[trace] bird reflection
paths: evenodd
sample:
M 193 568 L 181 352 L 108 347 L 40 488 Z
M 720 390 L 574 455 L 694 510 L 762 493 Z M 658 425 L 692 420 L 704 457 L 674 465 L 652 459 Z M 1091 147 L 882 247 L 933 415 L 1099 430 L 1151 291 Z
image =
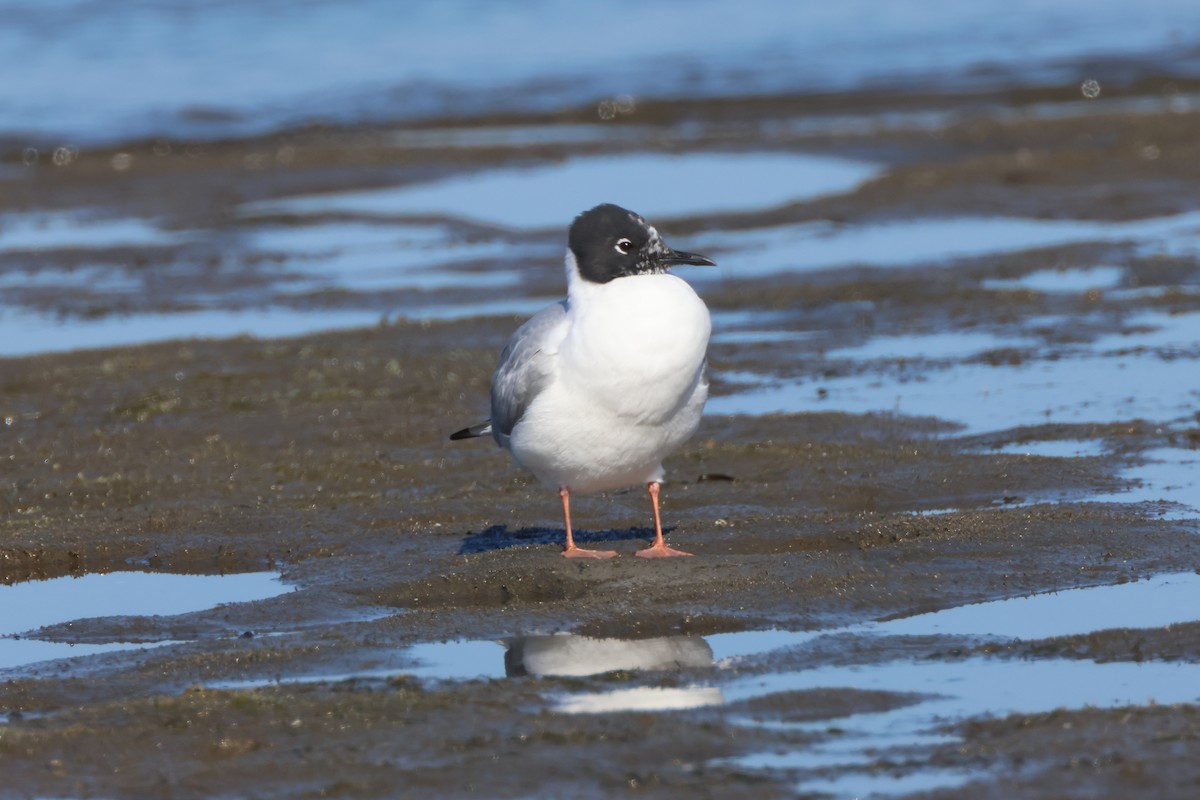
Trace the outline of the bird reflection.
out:
M 524 675 L 584 677 L 619 670 L 670 670 L 714 666 L 713 650 L 703 638 L 694 636 L 675 636 L 639 639 L 596 638 L 571 634 L 521 636 L 509 641 L 505 657 L 506 674 L 511 677 Z
M 703 638 L 694 636 L 674 636 L 645 639 L 596 638 L 571 634 L 521 636 L 508 641 L 505 656 L 505 669 L 508 676 L 539 676 L 584 677 L 620 670 L 641 671 L 660 671 L 713 667 L 714 661 L 712 649 Z M 671 710 L 723 704 L 724 698 L 719 688 L 696 685 L 683 687 L 643 686 L 604 692 L 572 694 L 559 699 L 559 710 L 568 713 L 593 713 L 634 710 Z

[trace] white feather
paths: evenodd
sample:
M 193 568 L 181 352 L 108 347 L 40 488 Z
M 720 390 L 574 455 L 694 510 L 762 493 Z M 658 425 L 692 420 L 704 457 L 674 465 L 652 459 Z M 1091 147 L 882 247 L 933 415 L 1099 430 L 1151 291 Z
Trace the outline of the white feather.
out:
M 704 362 L 711 325 L 707 307 L 686 282 L 668 273 L 628 276 L 600 284 L 579 279 L 572 254 L 567 255 L 569 283 L 566 332 L 552 354 L 550 379 L 529 405 L 513 429 L 509 443 L 513 458 L 548 486 L 579 492 L 604 491 L 663 479 L 662 459 L 679 448 L 696 431 L 707 396 Z

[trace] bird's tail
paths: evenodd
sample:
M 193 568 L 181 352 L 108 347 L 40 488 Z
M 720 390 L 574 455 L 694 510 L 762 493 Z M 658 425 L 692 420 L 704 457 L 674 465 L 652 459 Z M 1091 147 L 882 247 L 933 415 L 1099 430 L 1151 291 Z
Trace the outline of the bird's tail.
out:
M 451 434 L 449 438 L 452 440 L 459 440 L 484 436 L 491 434 L 492 428 L 490 420 L 485 422 L 462 429 Z

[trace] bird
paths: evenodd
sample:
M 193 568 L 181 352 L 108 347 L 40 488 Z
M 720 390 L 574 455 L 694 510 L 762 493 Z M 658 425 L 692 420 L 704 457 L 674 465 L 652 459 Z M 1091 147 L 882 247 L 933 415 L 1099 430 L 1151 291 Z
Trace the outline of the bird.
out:
M 531 472 L 543 485 L 559 491 L 565 530 L 564 557 L 605 559 L 618 555 L 615 551 L 580 548 L 574 541 L 569 508 L 572 494 L 602 492 L 644 485 L 652 502 L 654 543 L 634 554 L 645 559 L 693 555 L 667 546 L 663 534 L 659 503 L 664 457 L 678 450 L 697 430 L 708 393 L 706 365 L 711 322 L 707 306 L 688 283 L 667 270 L 678 265 L 717 266 L 706 256 L 673 249 L 641 215 L 607 202 L 578 215 L 570 225 L 565 259 L 567 296 L 537 313 L 517 329 L 503 349 L 491 381 L 491 416 L 488 421 L 456 431 L 449 438 L 458 440 L 491 435 L 517 465 Z

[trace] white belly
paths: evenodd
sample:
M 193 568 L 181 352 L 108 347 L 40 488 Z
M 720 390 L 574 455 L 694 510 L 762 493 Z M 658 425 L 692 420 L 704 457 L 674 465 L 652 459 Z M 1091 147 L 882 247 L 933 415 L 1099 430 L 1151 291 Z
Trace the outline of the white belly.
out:
M 510 446 L 514 458 L 547 485 L 583 492 L 608 490 L 663 479 L 662 458 L 678 449 L 696 431 L 707 395 L 707 382 L 703 373 L 710 323 L 707 309 L 687 283 L 671 275 L 646 275 L 617 279 L 607 284 L 587 286 L 584 295 L 570 299 L 570 329 L 559 349 L 556 381 L 534 400 L 512 432 Z

